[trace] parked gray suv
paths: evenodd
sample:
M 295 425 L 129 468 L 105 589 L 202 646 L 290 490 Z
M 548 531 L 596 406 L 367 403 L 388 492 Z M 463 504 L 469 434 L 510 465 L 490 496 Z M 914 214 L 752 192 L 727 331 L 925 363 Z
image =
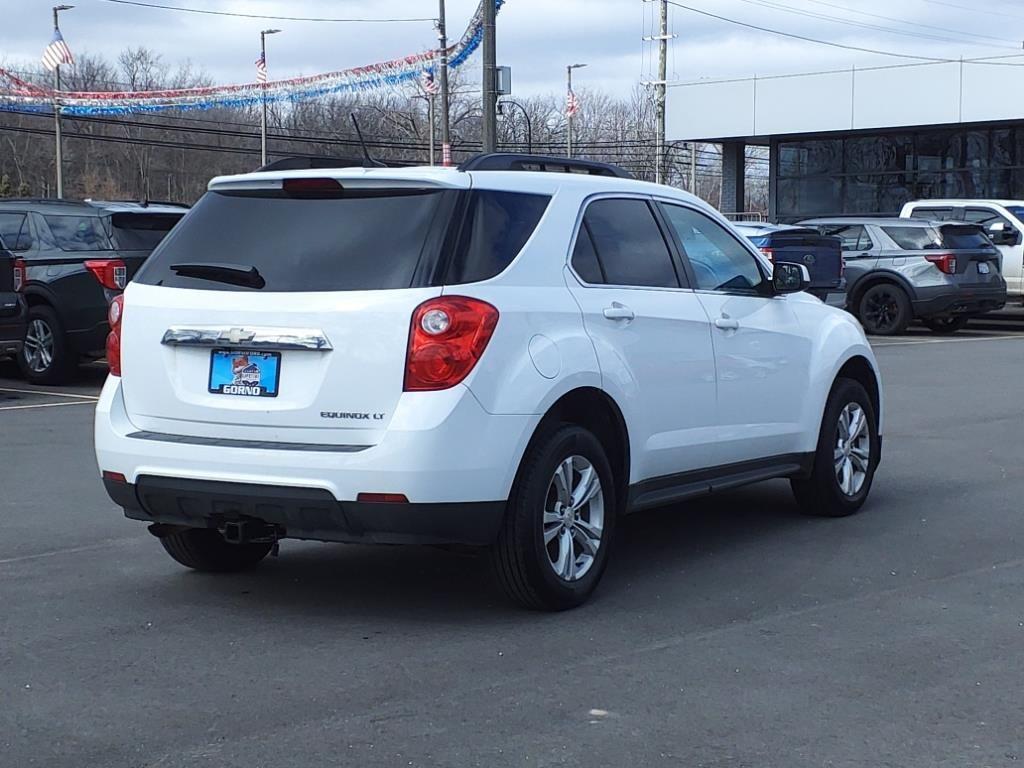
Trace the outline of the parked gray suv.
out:
M 1007 285 L 1001 275 L 1001 255 L 980 226 L 971 224 L 896 218 L 837 218 L 808 220 L 801 223 L 841 239 L 847 283 L 848 307 L 870 334 L 893 335 L 904 332 L 913 319 L 919 319 L 935 333 L 951 333 L 963 328 L 970 318 L 1004 307 L 1007 297 Z

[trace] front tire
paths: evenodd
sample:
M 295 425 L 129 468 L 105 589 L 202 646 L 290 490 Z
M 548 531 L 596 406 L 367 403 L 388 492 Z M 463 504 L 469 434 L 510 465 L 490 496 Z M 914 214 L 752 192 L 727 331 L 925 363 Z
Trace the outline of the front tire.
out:
M 906 331 L 913 317 L 913 312 L 910 300 L 905 291 L 896 284 L 886 282 L 877 284 L 867 289 L 861 297 L 857 305 L 857 317 L 868 334 L 885 336 L 898 335 Z
M 180 564 L 197 571 L 226 573 L 247 570 L 254 567 L 268 555 L 273 547 L 272 543 L 231 544 L 226 541 L 218 531 L 210 529 L 186 529 L 161 537 L 160 542 L 169 555 Z
M 77 366 L 77 356 L 73 353 L 61 322 L 56 313 L 51 307 L 44 305 L 34 305 L 29 308 L 27 329 L 22 351 L 18 356 L 19 367 L 24 378 L 32 384 L 50 385 L 63 383 L 72 378 Z
M 812 516 L 841 517 L 853 514 L 861 508 L 867 499 L 880 458 L 881 443 L 878 434 L 877 416 L 867 392 L 860 383 L 851 379 L 841 378 L 836 381 L 826 405 L 810 478 L 791 481 L 793 492 L 804 513 Z
M 606 567 L 616 519 L 617 500 L 613 474 L 604 449 L 592 433 L 578 426 L 561 424 L 542 434 L 531 443 L 519 472 L 508 504 L 502 529 L 494 548 L 493 558 L 498 580 L 511 599 L 525 607 L 537 610 L 558 611 L 576 607 L 588 599 L 596 587 Z
M 970 318 L 963 316 L 953 316 L 955 317 L 931 318 L 923 319 L 922 323 L 934 333 L 942 335 L 949 335 L 964 329 L 968 324 Z

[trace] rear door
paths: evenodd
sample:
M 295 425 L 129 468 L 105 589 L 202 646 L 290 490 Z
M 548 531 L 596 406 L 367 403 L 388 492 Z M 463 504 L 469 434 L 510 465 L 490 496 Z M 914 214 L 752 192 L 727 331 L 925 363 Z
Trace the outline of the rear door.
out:
M 377 443 L 393 417 L 403 391 L 406 352 L 412 313 L 421 302 L 442 292 L 425 272 L 435 267 L 457 194 L 451 189 L 352 179 L 340 184 L 283 189 L 281 180 L 250 182 L 248 188 L 222 187 L 209 192 L 148 260 L 126 291 L 122 346 L 123 391 L 129 418 L 137 428 L 171 434 L 296 443 L 365 445 Z

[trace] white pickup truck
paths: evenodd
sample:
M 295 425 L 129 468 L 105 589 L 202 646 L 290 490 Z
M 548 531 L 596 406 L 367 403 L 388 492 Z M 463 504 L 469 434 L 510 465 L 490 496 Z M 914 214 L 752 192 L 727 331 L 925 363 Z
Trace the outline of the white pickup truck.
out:
M 1008 305 L 1020 305 L 1024 300 L 1024 201 L 1000 200 L 935 199 L 914 201 L 905 204 L 901 213 L 902 218 L 920 218 L 938 220 L 964 221 L 981 225 L 1002 254 L 1002 266 L 1003 276 L 1007 284 Z

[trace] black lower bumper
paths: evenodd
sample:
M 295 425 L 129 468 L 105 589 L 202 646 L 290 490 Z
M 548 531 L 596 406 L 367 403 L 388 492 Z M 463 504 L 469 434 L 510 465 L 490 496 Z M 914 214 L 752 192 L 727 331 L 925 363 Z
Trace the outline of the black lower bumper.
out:
M 0 299 L 0 355 L 8 354 L 15 355 L 21 350 L 27 327 L 27 307 L 23 298 L 19 295 L 5 294 Z
M 938 296 L 924 300 L 913 301 L 914 316 L 923 318 L 962 315 L 976 315 L 1001 309 L 1005 306 L 1007 298 L 1006 291 L 965 291 Z
M 127 518 L 148 522 L 190 527 L 223 529 L 229 523 L 257 521 L 283 529 L 283 538 L 290 538 L 334 542 L 392 544 L 452 544 L 489 545 L 495 541 L 504 515 L 505 501 L 432 504 L 338 502 L 327 490 L 144 476 L 140 476 L 136 484 L 120 483 L 104 478 L 104 485 L 112 500 L 123 508 Z

